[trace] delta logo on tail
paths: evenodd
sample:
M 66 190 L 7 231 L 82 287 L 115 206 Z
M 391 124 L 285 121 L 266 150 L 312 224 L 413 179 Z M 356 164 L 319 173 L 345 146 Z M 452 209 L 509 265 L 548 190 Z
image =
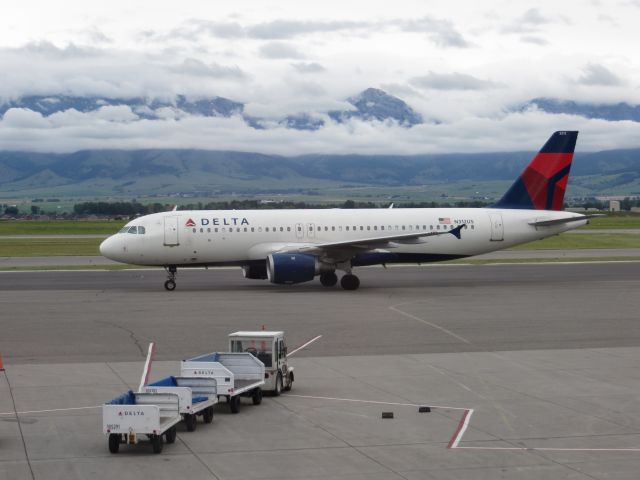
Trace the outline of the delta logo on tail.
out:
M 494 205 L 495 208 L 524 209 L 550 210 L 559 211 L 563 209 L 563 203 L 578 133 L 577 131 L 560 131 L 555 132 L 499 202 Z

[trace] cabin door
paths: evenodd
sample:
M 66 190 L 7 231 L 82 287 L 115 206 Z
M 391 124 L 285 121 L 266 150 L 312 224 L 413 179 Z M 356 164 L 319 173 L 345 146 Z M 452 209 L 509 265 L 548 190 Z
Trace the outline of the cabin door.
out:
M 502 217 L 502 213 L 493 212 L 495 213 L 489 213 L 490 220 L 491 226 L 491 241 L 504 241 L 504 230 Z
M 164 246 L 175 246 L 179 245 L 178 232 L 178 226 L 179 216 L 169 216 L 164 218 Z

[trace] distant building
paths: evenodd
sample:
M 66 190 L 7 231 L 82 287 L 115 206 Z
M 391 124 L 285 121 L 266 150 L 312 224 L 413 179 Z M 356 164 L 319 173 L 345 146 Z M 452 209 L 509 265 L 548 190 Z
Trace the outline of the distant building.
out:
M 609 205 L 609 211 L 614 212 L 619 212 L 620 210 L 620 201 L 616 200 L 610 200 Z

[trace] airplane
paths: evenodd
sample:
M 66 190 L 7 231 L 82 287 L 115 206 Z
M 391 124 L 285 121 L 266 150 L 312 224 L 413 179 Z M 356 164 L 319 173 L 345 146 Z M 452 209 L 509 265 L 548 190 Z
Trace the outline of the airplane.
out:
M 176 288 L 176 276 L 178 267 L 239 266 L 247 279 L 266 279 L 275 284 L 294 284 L 311 281 L 317 276 L 324 287 L 334 287 L 338 282 L 336 271 L 344 272 L 339 282 L 344 290 L 357 290 L 361 283 L 353 271 L 355 267 L 401 263 L 425 263 L 464 258 L 499 250 L 551 236 L 585 225 L 594 216 L 562 211 L 578 131 L 558 131 L 553 134 L 501 199 L 488 208 L 430 208 L 253 210 L 173 211 L 152 214 L 136 218 L 100 244 L 100 253 L 109 259 L 129 264 L 164 267 L 167 273 L 165 290 L 172 291 Z

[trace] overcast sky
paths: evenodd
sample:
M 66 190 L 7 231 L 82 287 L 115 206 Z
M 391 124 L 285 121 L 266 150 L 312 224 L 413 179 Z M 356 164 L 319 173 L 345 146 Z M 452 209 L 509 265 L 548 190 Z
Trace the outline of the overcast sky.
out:
M 580 129 L 578 151 L 640 147 L 640 123 L 610 122 L 533 111 L 513 112 L 514 107 L 540 96 L 598 103 L 626 102 L 640 105 L 640 0 L 582 1 L 346 1 L 182 0 L 178 2 L 117 0 L 107 2 L 22 0 L 3 4 L 0 16 L 0 98 L 3 102 L 32 94 L 60 94 L 173 99 L 179 93 L 194 98 L 221 96 L 245 103 L 247 114 L 274 119 L 291 114 L 349 108 L 344 99 L 371 86 L 400 97 L 424 117 L 426 124 L 407 129 L 393 124 L 352 121 L 341 125 L 330 123 L 317 132 L 303 132 L 277 127 L 256 131 L 237 118 L 170 117 L 162 120 L 142 120 L 126 108 L 108 108 L 88 114 L 70 111 L 46 117 L 27 111 L 10 111 L 0 122 L 0 149 L 67 151 L 90 148 L 155 148 L 160 147 L 228 149 L 290 155 L 302 153 L 395 153 L 466 152 L 537 149 L 555 129 Z

